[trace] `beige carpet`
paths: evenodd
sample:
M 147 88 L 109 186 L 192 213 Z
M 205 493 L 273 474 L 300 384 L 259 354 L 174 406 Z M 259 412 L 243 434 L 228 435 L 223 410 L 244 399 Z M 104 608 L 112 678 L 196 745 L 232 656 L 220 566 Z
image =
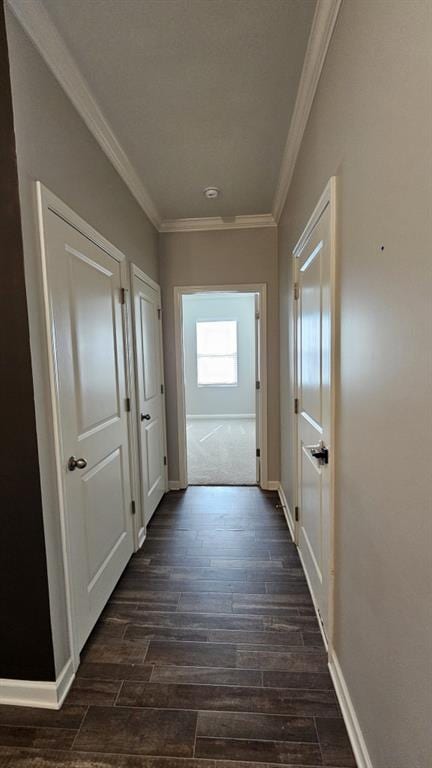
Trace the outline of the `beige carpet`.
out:
M 252 484 L 256 482 L 255 431 L 255 419 L 220 419 L 216 418 L 201 420 L 187 419 L 187 441 L 188 483 L 193 484 L 211 485 L 226 484 L 238 485 L 243 484 Z

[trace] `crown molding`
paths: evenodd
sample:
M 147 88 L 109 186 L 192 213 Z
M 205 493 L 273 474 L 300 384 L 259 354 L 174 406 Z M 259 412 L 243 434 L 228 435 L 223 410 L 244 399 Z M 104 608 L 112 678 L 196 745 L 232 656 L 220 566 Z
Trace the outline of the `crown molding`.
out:
M 272 214 L 265 214 L 248 216 L 193 218 L 166 220 L 162 221 L 159 213 L 149 194 L 91 92 L 89 86 L 40 0 L 8 0 L 8 5 L 30 38 L 100 146 L 158 232 L 169 232 L 241 229 L 277 226 L 288 192 L 301 143 L 331 37 L 342 0 L 318 0 L 313 20 L 295 104 L 282 161 Z
M 161 218 L 150 196 L 92 94 L 87 83 L 40 0 L 7 0 L 10 8 L 30 38 L 104 152 L 154 226 L 159 229 Z
M 220 230 L 276 227 L 277 225 L 272 214 L 260 214 L 258 215 L 242 215 L 231 217 L 182 218 L 162 221 L 159 230 L 162 233 L 192 231 L 201 231 Z
M 342 0 L 318 0 L 312 24 L 293 113 L 282 160 L 278 183 L 274 199 L 272 212 L 275 222 L 279 222 L 289 189 L 294 171 L 295 165 L 321 73 Z

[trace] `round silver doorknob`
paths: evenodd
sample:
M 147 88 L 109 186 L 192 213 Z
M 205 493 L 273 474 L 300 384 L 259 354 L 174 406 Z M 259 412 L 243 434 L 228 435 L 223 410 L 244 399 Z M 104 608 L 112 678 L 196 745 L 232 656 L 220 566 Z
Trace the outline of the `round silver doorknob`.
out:
M 75 456 L 71 456 L 68 461 L 68 467 L 69 471 L 73 471 L 77 468 L 79 469 L 83 469 L 87 467 L 87 462 L 84 458 L 80 458 L 76 459 Z
M 151 415 L 149 414 L 142 414 L 141 412 L 141 421 L 145 420 L 149 420 L 151 419 Z

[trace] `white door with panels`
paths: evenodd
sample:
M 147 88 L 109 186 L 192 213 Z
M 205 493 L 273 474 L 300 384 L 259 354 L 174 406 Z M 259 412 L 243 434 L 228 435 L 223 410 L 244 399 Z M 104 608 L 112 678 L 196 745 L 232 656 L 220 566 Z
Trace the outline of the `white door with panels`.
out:
M 324 631 L 327 632 L 329 617 L 329 591 L 331 564 L 331 464 L 333 460 L 331 441 L 331 349 L 332 342 L 331 321 L 331 282 L 332 278 L 331 259 L 330 205 L 327 205 L 303 243 L 295 253 L 297 260 L 296 304 L 297 308 L 297 402 L 298 418 L 297 433 L 298 437 L 297 456 L 298 478 L 298 546 L 316 605 L 319 611 Z
M 136 394 L 138 418 L 139 454 L 142 505 L 144 512 L 144 521 L 147 525 L 167 489 L 167 481 L 164 392 L 161 320 L 161 303 L 160 288 L 133 264 L 132 269 L 132 280 L 136 382 Z
M 75 655 L 81 650 L 133 552 L 126 402 L 125 346 L 122 313 L 121 260 L 115 248 L 112 254 L 83 234 L 64 220 L 48 204 L 42 203 L 42 217 L 46 288 L 52 346 L 53 371 L 58 429 L 57 456 L 64 509 L 65 530 Z
M 261 479 L 261 383 L 260 379 L 261 373 L 260 344 L 261 330 L 260 325 L 261 321 L 260 314 L 260 295 L 255 293 L 255 433 L 256 455 L 256 481 L 259 486 Z

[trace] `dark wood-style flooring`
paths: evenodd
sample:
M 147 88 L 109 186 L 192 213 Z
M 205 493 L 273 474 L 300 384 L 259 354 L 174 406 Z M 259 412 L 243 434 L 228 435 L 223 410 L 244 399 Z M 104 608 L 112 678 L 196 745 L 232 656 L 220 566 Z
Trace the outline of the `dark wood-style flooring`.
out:
M 326 657 L 305 578 L 281 510 L 276 508 L 277 495 L 246 487 L 191 487 L 185 492 L 172 492 L 164 498 L 149 527 L 144 547 L 132 558 L 84 650 L 76 679 L 61 711 L 1 706 L 0 711 L 0 768 L 233 768 L 283 766 L 353 768 L 355 763 L 327 667 Z

